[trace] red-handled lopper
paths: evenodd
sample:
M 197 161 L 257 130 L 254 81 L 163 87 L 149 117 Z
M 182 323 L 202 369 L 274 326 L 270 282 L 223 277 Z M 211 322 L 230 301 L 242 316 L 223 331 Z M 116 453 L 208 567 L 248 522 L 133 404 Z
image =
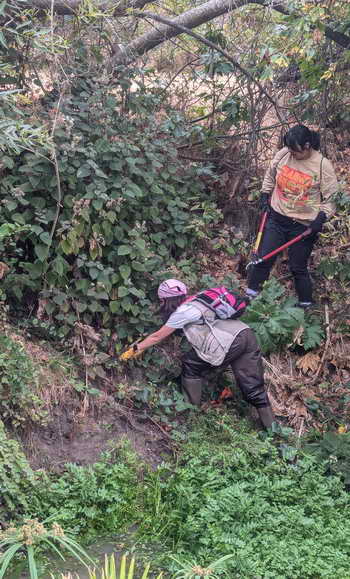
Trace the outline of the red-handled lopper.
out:
M 258 231 L 257 236 L 254 247 L 253 248 L 252 254 L 253 260 L 254 261 L 259 258 L 258 257 L 258 251 L 261 241 L 266 222 L 268 216 L 268 212 L 266 210 L 262 215 Z
M 312 229 L 308 227 L 305 231 L 294 238 L 262 257 L 254 260 L 248 263 L 247 268 L 247 270 L 250 266 L 259 264 L 267 260 L 286 249 L 290 246 L 300 241 L 312 233 Z

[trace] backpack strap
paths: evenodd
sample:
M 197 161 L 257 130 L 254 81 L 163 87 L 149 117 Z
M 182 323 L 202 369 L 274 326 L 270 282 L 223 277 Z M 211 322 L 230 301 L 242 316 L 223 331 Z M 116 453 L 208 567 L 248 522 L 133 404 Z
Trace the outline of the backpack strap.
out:
M 207 317 L 212 318 L 212 322 L 214 321 L 216 317 L 215 310 L 213 310 L 205 303 L 196 297 L 191 301 L 191 305 L 201 312 L 202 315 L 200 320 L 198 320 L 197 324 L 202 324 L 207 323 L 208 319 L 209 318 Z

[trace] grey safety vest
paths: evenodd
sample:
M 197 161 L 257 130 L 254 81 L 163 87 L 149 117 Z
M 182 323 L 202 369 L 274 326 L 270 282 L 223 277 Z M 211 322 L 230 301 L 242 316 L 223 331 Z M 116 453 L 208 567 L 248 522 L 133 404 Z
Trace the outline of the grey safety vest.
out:
M 250 327 L 239 320 L 222 320 L 217 318 L 214 312 L 213 312 L 203 304 L 194 300 L 190 304 L 201 311 L 202 317 L 200 321 L 195 323 L 190 323 L 183 327 L 184 334 L 189 342 L 193 347 L 200 358 L 214 366 L 219 366 L 223 363 L 224 359 L 237 335 L 242 331 Z

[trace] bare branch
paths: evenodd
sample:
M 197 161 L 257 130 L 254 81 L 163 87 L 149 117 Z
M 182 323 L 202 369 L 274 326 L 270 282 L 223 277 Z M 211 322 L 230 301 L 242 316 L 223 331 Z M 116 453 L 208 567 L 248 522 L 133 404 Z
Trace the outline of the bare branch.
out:
M 216 44 L 191 30 L 178 22 L 173 21 L 162 16 L 145 11 L 141 12 L 134 12 L 139 17 L 152 19 L 180 32 L 184 32 L 214 50 L 220 53 L 238 70 L 259 88 L 260 92 L 269 100 L 274 107 L 280 121 L 284 122 L 280 114 L 278 105 L 272 98 L 261 84 L 250 72 L 245 69 L 234 59 L 231 56 L 228 52 Z M 125 55 L 127 60 L 129 55 Z

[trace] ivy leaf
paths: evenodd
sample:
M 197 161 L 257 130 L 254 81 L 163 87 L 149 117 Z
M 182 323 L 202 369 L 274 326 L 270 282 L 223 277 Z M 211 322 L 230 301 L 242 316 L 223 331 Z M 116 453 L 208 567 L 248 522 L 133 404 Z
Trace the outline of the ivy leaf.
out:
M 62 293 L 59 293 L 53 297 L 53 301 L 58 305 L 63 305 L 65 302 L 67 298 L 66 294 Z
M 131 269 L 129 265 L 121 265 L 119 268 L 119 270 L 124 280 L 128 279 L 130 277 Z
M 118 255 L 126 255 L 131 253 L 132 249 L 132 247 L 128 245 L 122 245 L 118 247 Z
M 85 303 L 80 302 L 76 302 L 75 301 L 74 306 L 79 313 L 83 313 L 87 308 L 87 304 Z
M 119 309 L 119 305 L 118 301 L 110 301 L 109 306 L 110 311 L 113 313 L 117 313 Z
M 118 297 L 122 298 L 128 295 L 129 295 L 129 289 L 124 286 L 120 286 L 118 289 Z
M 116 213 L 113 211 L 108 211 L 106 215 L 106 218 L 112 223 L 114 223 L 116 219 Z
M 51 264 L 55 272 L 60 276 L 62 276 L 64 272 L 64 264 L 66 263 L 62 258 L 58 257 L 57 257 Z
M 185 247 L 185 239 L 183 237 L 179 237 L 179 236 L 175 238 L 175 243 L 178 247 L 183 248 Z
M 60 246 L 63 252 L 67 255 L 71 254 L 72 252 L 72 247 L 69 241 L 65 239 L 60 242 Z
M 39 260 L 42 262 L 46 260 L 48 255 L 48 248 L 46 245 L 38 244 L 34 246 L 34 249 L 36 254 Z
M 97 268 L 93 267 L 91 267 L 90 269 L 89 267 L 89 272 L 90 276 L 93 280 L 97 278 L 99 274 L 99 270 Z
M 145 241 L 142 239 L 136 239 L 135 242 L 136 247 L 141 251 L 144 251 L 146 246 Z
M 77 178 L 80 179 L 91 175 L 91 170 L 89 166 L 84 165 L 78 169 L 77 174 Z
M 135 271 L 142 272 L 146 270 L 146 266 L 143 264 L 137 261 L 132 261 L 131 264 L 132 267 Z
M 17 202 L 13 200 L 8 200 L 10 201 L 6 201 L 6 209 L 11 212 L 12 211 L 13 211 L 17 208 L 18 204 Z
M 44 232 L 41 233 L 39 237 L 40 237 L 40 239 L 44 244 L 49 245 L 51 244 L 51 238 L 49 233 L 44 231 Z

